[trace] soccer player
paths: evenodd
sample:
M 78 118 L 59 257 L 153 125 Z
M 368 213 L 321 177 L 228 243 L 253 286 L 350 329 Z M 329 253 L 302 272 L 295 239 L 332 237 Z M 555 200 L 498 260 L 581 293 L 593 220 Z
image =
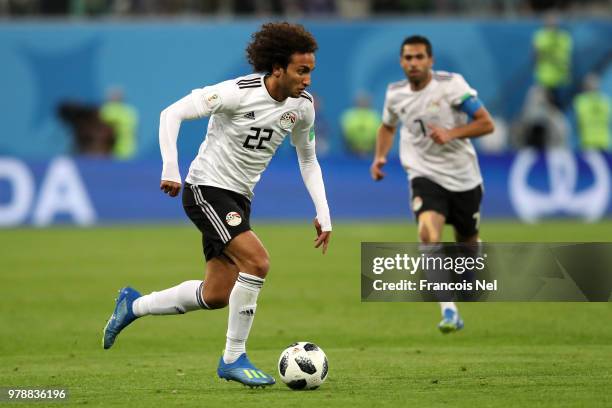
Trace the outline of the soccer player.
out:
M 288 135 L 296 148 L 302 178 L 316 208 L 315 228 L 317 236 L 313 246 L 326 252 L 332 228 L 322 175 L 315 153 L 314 116 L 313 97 L 305 90 L 311 83 L 311 74 L 315 67 L 315 52 L 318 46 L 313 36 L 300 25 L 285 23 L 267 23 L 253 35 L 246 51 L 249 62 L 256 73 L 197 89 L 165 109 L 160 116 L 159 138 L 163 164 L 160 189 L 172 197 L 177 196 L 182 187 L 178 164 L 176 141 L 182 121 L 210 116 L 207 135 L 190 167 L 182 197 L 185 212 L 202 233 L 203 250 L 206 261 L 206 279 L 186 281 L 174 287 L 142 296 L 135 290 L 128 287 L 121 290 L 113 313 L 104 330 L 103 347 L 109 349 L 121 331 L 135 319 L 148 315 L 180 314 L 201 309 L 217 309 L 230 305 L 225 350 L 219 362 L 217 372 L 219 377 L 253 387 L 275 384 L 274 378 L 258 369 L 247 358 L 245 347 L 256 311 L 257 298 L 270 267 L 268 252 L 250 226 L 250 207 L 254 187 L 280 144 Z
M 456 241 L 477 246 L 479 241 L 480 206 L 482 195 L 482 180 L 475 150 L 469 139 L 491 133 L 494 129 L 494 124 L 488 112 L 477 96 L 477 92 L 471 88 L 460 74 L 431 70 L 434 62 L 430 40 L 421 36 L 411 36 L 404 40 L 400 49 L 400 64 L 408 80 L 389 84 L 386 94 L 382 122 L 378 131 L 375 156 L 370 170 L 373 180 L 382 180 L 386 174 L 382 170 L 387 161 L 386 157 L 392 146 L 397 125 L 401 120 L 400 143 L 400 159 L 409 176 L 412 194 L 412 209 L 417 219 L 419 240 L 430 248 L 440 242 L 444 224 L 451 224 L 454 228 Z M 443 333 L 453 332 L 462 328 L 463 323 L 454 302 L 440 302 L 443 319 L 438 326 Z

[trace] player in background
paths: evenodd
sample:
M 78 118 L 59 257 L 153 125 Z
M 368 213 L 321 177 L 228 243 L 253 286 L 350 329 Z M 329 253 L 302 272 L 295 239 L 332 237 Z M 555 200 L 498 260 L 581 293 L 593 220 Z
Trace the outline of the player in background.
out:
M 161 112 L 159 136 L 163 165 L 160 189 L 172 197 L 177 196 L 182 187 L 178 164 L 177 139 L 182 121 L 210 116 L 206 137 L 189 169 L 182 198 L 185 212 L 202 233 L 203 250 L 206 260 L 205 280 L 186 281 L 174 287 L 142 296 L 135 290 L 128 287 L 121 290 L 115 309 L 104 330 L 103 345 L 105 349 L 112 346 L 118 334 L 136 318 L 148 315 L 180 314 L 201 309 L 217 309 L 230 305 L 225 350 L 219 362 L 217 372 L 220 378 L 236 381 L 252 387 L 275 384 L 274 378 L 258 369 L 246 357 L 246 343 L 256 311 L 257 298 L 270 267 L 268 252 L 250 226 L 250 205 L 255 185 L 280 144 L 288 135 L 296 148 L 302 177 L 316 208 L 315 228 L 317 236 L 313 245 L 326 253 L 332 228 L 321 170 L 315 154 L 314 111 L 312 96 L 304 90 L 311 84 L 311 74 L 315 67 L 316 40 L 303 26 L 286 23 L 267 23 L 253 35 L 246 51 L 249 62 L 256 73 L 197 89 Z
M 403 41 L 400 51 L 400 64 L 408 80 L 389 84 L 386 94 L 382 122 L 378 131 L 375 156 L 370 169 L 373 180 L 382 180 L 386 174 L 382 170 L 387 161 L 387 156 L 392 146 L 397 125 L 401 120 L 400 141 L 400 159 L 409 176 L 412 194 L 412 209 L 417 219 L 419 241 L 426 244 L 440 243 L 444 224 L 453 225 L 457 242 L 472 244 L 477 247 L 479 240 L 480 205 L 482 196 L 482 180 L 475 150 L 469 139 L 494 132 L 494 124 L 488 112 L 477 96 L 477 92 L 471 88 L 460 74 L 435 71 L 431 70 L 434 62 L 430 41 L 423 36 L 410 36 Z M 443 333 L 453 332 L 464 327 L 455 303 L 448 301 L 440 301 L 443 319 L 438 326 Z

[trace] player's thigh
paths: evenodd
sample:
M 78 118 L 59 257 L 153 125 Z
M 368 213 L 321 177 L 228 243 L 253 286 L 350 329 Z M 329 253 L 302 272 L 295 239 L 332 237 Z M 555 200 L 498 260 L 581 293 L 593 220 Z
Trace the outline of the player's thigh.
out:
M 229 296 L 238 276 L 239 269 L 237 265 L 223 255 L 222 255 L 207 261 L 206 268 L 205 283 L 203 286 L 203 298 L 207 305 L 212 308 L 218 308 L 226 306 L 229 301 Z
M 247 198 L 237 193 L 227 190 L 209 186 L 185 185 L 183 202 L 186 213 L 202 233 L 202 240 L 203 250 L 206 260 L 210 261 L 223 255 L 226 248 L 232 240 L 244 232 L 250 230 L 250 203 Z
M 419 226 L 419 239 L 424 242 L 436 242 L 440 239 L 444 224 L 448 216 L 449 202 L 449 192 L 440 185 L 425 177 L 417 177 L 411 180 L 412 208 Z
M 232 239 L 225 249 L 225 253 L 238 267 L 240 271 L 260 277 L 265 278 L 269 269 L 269 255 L 263 244 L 253 231 L 249 230 L 242 233 Z
M 418 218 L 418 228 L 419 238 L 421 242 L 430 243 L 440 242 L 446 219 L 444 215 L 434 210 L 428 210 L 419 213 Z
M 458 242 L 473 243 L 477 242 L 479 236 L 480 220 L 480 206 L 482 199 L 482 188 L 480 185 L 473 189 L 463 192 L 453 193 L 452 198 L 452 203 L 449 217 L 452 221 L 455 232 L 455 237 Z

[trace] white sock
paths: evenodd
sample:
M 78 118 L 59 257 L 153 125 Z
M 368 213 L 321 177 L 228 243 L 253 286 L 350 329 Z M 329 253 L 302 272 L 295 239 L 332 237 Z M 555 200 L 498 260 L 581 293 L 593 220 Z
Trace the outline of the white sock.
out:
M 237 280 L 231 292 L 229 299 L 229 313 L 226 345 L 223 357 L 224 363 L 231 363 L 237 360 L 240 355 L 246 352 L 246 343 L 253 321 L 256 309 L 256 303 L 259 292 L 265 280 L 256 276 L 240 272 Z
M 459 311 L 458 310 L 456 304 L 453 302 L 439 302 L 441 309 L 442 315 L 444 315 L 444 310 L 449 309 L 453 310 L 455 312 Z
M 135 300 L 132 307 L 133 312 L 136 316 L 155 315 L 165 315 L 182 314 L 191 311 L 201 309 L 209 309 L 202 297 L 202 289 L 203 281 L 199 280 L 190 280 L 182 283 L 174 287 L 145 295 Z

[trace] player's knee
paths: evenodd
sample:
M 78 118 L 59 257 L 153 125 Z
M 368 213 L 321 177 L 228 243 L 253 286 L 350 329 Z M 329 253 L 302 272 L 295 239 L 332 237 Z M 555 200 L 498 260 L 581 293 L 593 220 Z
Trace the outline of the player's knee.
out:
M 433 228 L 429 226 L 423 225 L 423 226 L 419 228 L 419 238 L 420 242 L 425 243 L 439 243 L 441 238 L 439 233 Z
M 265 278 L 270 268 L 270 263 L 269 259 L 266 255 L 265 257 L 260 257 L 256 259 L 252 259 L 247 261 L 245 266 L 246 270 L 245 272 L 256 276 L 261 278 Z

